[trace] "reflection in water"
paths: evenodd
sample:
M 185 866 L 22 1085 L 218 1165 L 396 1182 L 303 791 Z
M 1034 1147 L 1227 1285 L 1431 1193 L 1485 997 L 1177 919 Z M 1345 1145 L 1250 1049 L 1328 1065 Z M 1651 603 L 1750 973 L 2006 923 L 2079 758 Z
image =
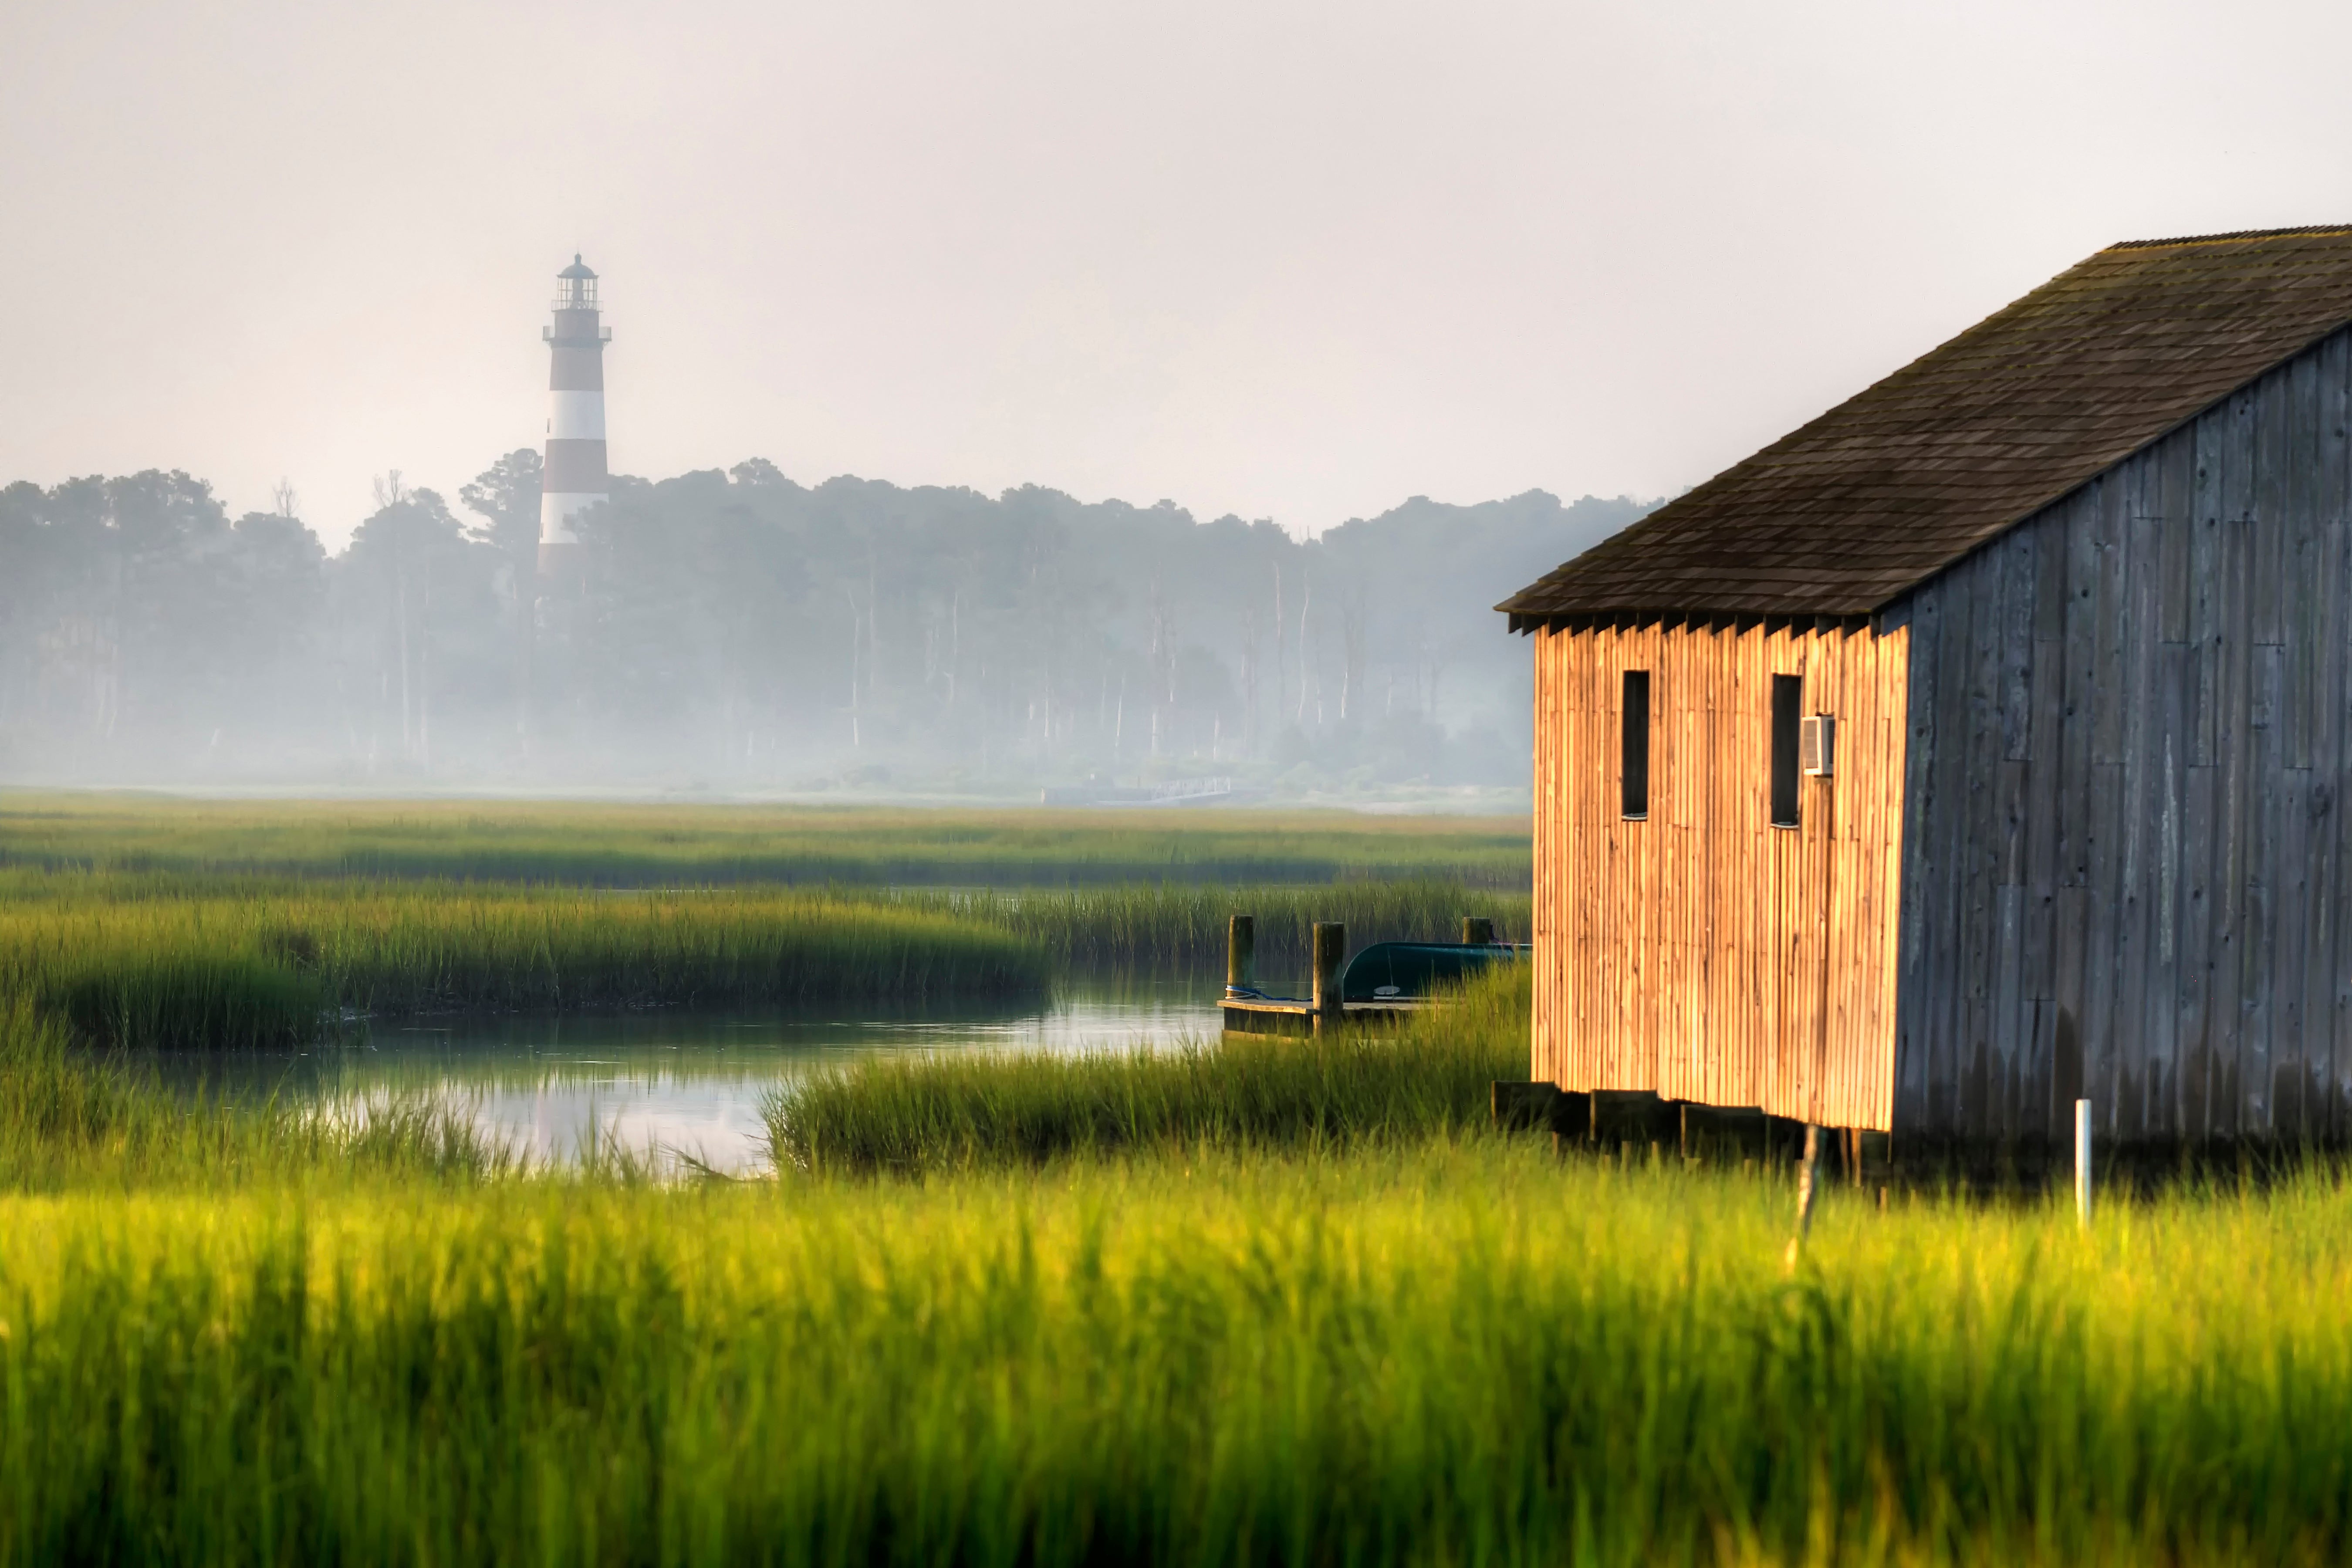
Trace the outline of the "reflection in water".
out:
M 722 1172 L 762 1169 L 768 1161 L 767 1131 L 759 1112 L 765 1092 L 816 1065 L 866 1053 L 984 1047 L 1078 1053 L 1213 1037 L 1220 1026 L 1215 984 L 1193 980 L 1090 975 L 1064 983 L 1047 1007 L 1017 1012 L 966 1005 L 905 1012 L 799 1009 L 462 1016 L 380 1021 L 335 1045 L 299 1054 L 169 1058 L 163 1068 L 172 1080 L 244 1099 L 274 1094 L 315 1105 L 361 1108 L 387 1097 L 427 1097 L 467 1109 L 484 1131 L 534 1161 L 573 1159 L 593 1139 L 664 1159 L 682 1153 Z

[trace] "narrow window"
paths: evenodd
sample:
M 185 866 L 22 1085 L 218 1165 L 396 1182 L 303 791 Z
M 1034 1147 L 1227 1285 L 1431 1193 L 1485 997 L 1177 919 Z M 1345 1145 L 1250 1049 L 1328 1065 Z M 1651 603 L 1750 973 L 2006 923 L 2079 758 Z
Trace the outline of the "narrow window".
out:
M 1647 816 L 1650 729 L 1649 673 L 1644 670 L 1625 670 L 1622 679 L 1621 751 L 1621 811 L 1625 819 L 1643 819 Z
M 1770 821 L 1774 826 L 1793 827 L 1799 826 L 1801 681 L 1800 677 L 1775 675 L 1771 679 Z

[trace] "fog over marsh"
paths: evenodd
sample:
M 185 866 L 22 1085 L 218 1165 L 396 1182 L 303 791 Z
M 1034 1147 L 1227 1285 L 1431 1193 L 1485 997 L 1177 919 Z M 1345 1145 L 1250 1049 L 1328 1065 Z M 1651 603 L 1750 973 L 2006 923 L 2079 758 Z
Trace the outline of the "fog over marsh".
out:
M 378 506 L 334 554 L 287 504 L 233 519 L 202 480 L 163 472 L 0 489 L 0 779 L 7 782 L 817 792 L 1020 795 L 1211 776 L 1288 797 L 1403 785 L 1524 785 L 1528 757 L 1528 655 L 1489 606 L 1641 511 L 1638 503 L 1530 494 L 1472 507 L 1415 500 L 1303 542 L 1274 525 L 1021 489 L 998 497 L 842 478 L 804 489 L 762 460 L 658 481 L 615 478 L 612 499 L 582 521 L 585 583 L 558 587 L 536 576 L 541 460 L 527 447 L 501 457 L 452 499 L 384 477 Z

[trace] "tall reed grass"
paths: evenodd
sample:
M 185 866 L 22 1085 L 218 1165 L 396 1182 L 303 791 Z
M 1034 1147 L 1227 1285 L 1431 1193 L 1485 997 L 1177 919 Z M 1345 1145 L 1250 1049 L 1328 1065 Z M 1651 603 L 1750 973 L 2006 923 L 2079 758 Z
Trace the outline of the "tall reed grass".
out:
M 1132 1150 L 1208 1146 L 1312 1152 L 1456 1137 L 1490 1122 L 1492 1081 L 1528 1076 L 1529 983 L 1525 965 L 1495 971 L 1401 1028 L 1356 1029 L 1317 1037 L 1248 1037 L 1075 1058 L 1039 1052 L 957 1052 L 873 1058 L 819 1069 L 769 1095 L 764 1110 L 778 1165 L 813 1171 L 908 1173 L 963 1170 Z
M 1781 1277 L 1787 1190 L 1717 1176 L 1615 1170 L 1492 1139 L 1297 1161 L 1204 1151 L 1030 1175 L 694 1192 L 527 1184 L 345 1194 L 331 1205 L 273 1195 L 0 1198 L 0 1554 L 12 1561 L 919 1563 L 2208 1563 L 2339 1562 L 2352 1548 L 2351 1192 L 2318 1170 L 2260 1197 L 2198 1191 L 2108 1213 L 2086 1237 L 2064 1212 L 1825 1200 L 1803 1271 Z
M 1033 994 L 1046 986 L 1051 963 L 1034 940 L 943 912 L 784 889 L 729 889 L 690 894 L 600 894 L 590 890 L 428 885 L 239 885 L 205 878 L 184 896 L 107 897 L 102 878 L 89 895 L 0 905 L 0 994 L 23 994 L 97 1045 L 269 1048 L 314 1037 L 336 1011 L 379 1013 Z
M 51 869 L 267 873 L 318 878 L 458 879 L 636 887 L 740 883 L 1045 887 L 1136 882 L 1294 883 L 1350 880 L 1433 879 L 1524 891 L 1530 877 L 1529 823 L 1523 817 L 1372 816 L 1339 811 L 936 810 L 913 808 L 462 801 L 214 801 L 95 794 L 0 792 L 0 865 Z

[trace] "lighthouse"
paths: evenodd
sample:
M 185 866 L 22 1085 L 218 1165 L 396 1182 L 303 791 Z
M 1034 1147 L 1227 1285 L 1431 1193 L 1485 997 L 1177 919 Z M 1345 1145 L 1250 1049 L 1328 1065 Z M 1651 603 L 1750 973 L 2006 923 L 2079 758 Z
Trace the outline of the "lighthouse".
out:
M 544 456 L 539 563 L 541 577 L 564 582 L 577 578 L 579 544 L 572 524 L 578 513 L 607 498 L 608 479 L 602 352 L 611 334 L 601 323 L 596 275 L 576 253 L 572 264 L 559 273 L 559 290 L 552 308 L 552 324 L 542 331 L 551 350 L 551 406 Z

